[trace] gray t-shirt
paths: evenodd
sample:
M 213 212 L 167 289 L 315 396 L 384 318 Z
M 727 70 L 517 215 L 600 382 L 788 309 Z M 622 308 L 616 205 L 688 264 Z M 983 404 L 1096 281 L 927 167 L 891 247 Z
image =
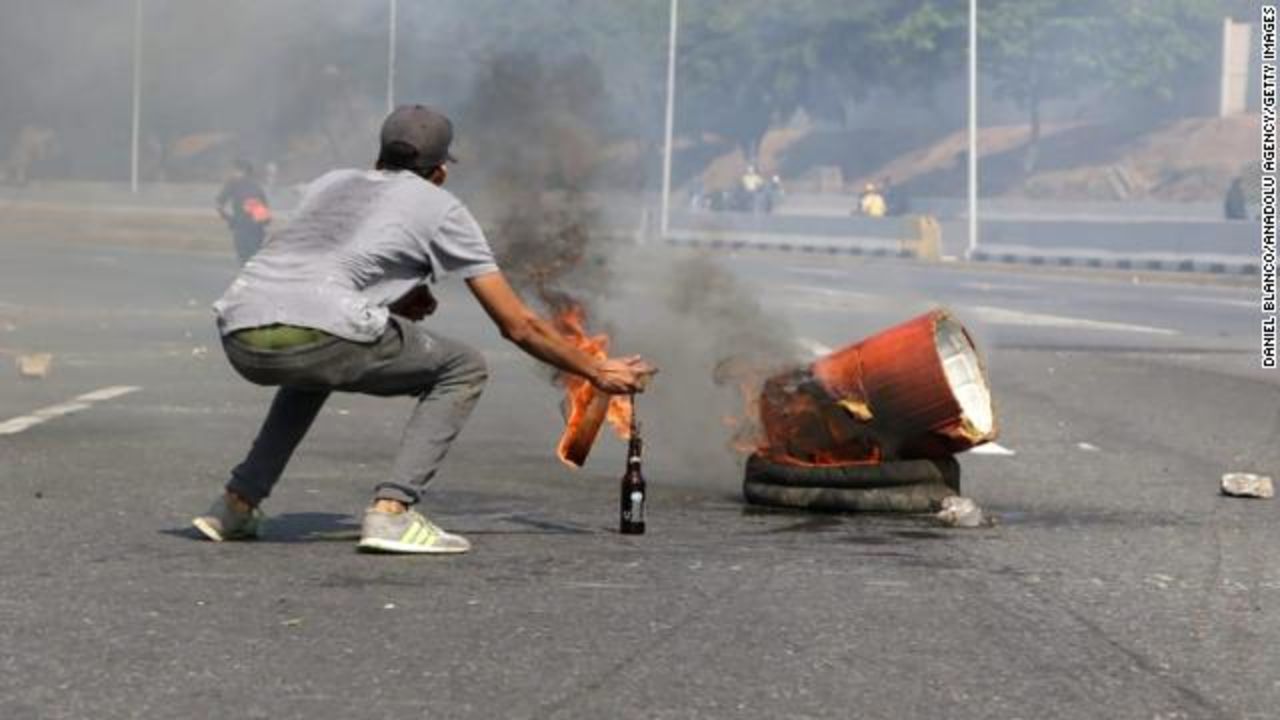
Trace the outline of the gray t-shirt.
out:
M 221 334 L 277 323 L 312 328 L 354 341 L 371 342 L 379 338 L 388 323 L 388 306 L 420 283 L 444 273 L 457 273 L 465 279 L 495 272 L 499 269 L 481 228 L 463 204 L 449 192 L 410 173 L 352 169 L 327 172 L 308 187 L 289 224 L 269 237 L 261 250 L 244 266 L 226 293 L 213 305 Z

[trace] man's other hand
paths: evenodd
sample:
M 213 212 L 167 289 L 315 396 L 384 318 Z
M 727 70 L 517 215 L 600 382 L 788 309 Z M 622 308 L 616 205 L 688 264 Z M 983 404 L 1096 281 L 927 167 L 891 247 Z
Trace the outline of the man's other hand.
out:
M 601 362 L 592 378 L 593 385 L 602 392 L 613 394 L 625 394 L 643 392 L 651 377 L 657 372 L 657 368 L 639 356 L 630 356 L 622 358 L 611 358 Z
M 395 314 L 409 319 L 413 321 L 419 321 L 435 312 L 438 306 L 438 302 L 428 286 L 424 284 L 416 286 L 389 306 L 390 311 Z

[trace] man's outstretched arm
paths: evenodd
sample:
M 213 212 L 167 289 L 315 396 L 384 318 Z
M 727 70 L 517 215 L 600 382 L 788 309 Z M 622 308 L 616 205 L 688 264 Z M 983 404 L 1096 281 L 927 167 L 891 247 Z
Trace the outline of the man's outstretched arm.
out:
M 638 356 L 597 360 L 565 340 L 550 323 L 538 316 L 520 299 L 501 272 L 495 272 L 468 279 L 468 286 L 504 337 L 532 356 L 559 369 L 585 378 L 601 391 L 618 394 L 642 391 L 648 379 L 657 369 Z

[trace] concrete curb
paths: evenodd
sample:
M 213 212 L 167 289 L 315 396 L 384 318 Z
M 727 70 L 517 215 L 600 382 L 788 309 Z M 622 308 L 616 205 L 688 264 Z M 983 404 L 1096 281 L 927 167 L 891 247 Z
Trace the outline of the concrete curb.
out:
M 975 263 L 1104 270 L 1134 271 L 1181 274 L 1255 275 L 1261 270 L 1257 261 L 1238 257 L 1169 257 L 1101 255 L 1064 251 L 1034 252 L 993 249 L 976 251 L 970 260 Z M 800 240 L 793 238 L 732 237 L 726 236 L 705 238 L 674 235 L 666 239 L 667 244 L 677 247 L 735 251 L 764 251 L 877 258 L 891 258 L 934 262 L 920 257 L 915 251 L 896 240 L 847 239 L 841 243 L 822 238 Z
M 770 240 L 761 238 L 723 237 L 701 238 L 672 236 L 665 239 L 668 245 L 678 247 L 736 251 L 746 250 L 829 255 L 841 255 L 880 258 L 917 259 L 916 252 L 902 246 L 901 241 L 891 240 L 873 241 L 869 243 L 831 242 L 825 238 L 802 241 L 787 239 Z
M 976 251 L 969 260 L 979 263 L 996 263 L 1132 271 L 1253 275 L 1259 274 L 1260 269 L 1257 261 L 1244 258 L 1191 256 L 1173 257 L 1074 254 L 1065 252 L 1027 252 L 993 249 Z

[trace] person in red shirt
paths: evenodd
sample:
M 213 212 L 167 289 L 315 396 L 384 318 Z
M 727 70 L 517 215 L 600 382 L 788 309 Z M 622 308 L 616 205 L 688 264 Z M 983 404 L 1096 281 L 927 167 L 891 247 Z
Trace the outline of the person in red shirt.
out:
M 253 166 L 248 161 L 238 160 L 235 165 L 235 173 L 226 181 L 216 199 L 217 211 L 231 231 L 237 256 L 242 265 L 257 252 L 263 242 L 267 226 L 271 220 L 271 214 L 264 189 L 256 179 Z

